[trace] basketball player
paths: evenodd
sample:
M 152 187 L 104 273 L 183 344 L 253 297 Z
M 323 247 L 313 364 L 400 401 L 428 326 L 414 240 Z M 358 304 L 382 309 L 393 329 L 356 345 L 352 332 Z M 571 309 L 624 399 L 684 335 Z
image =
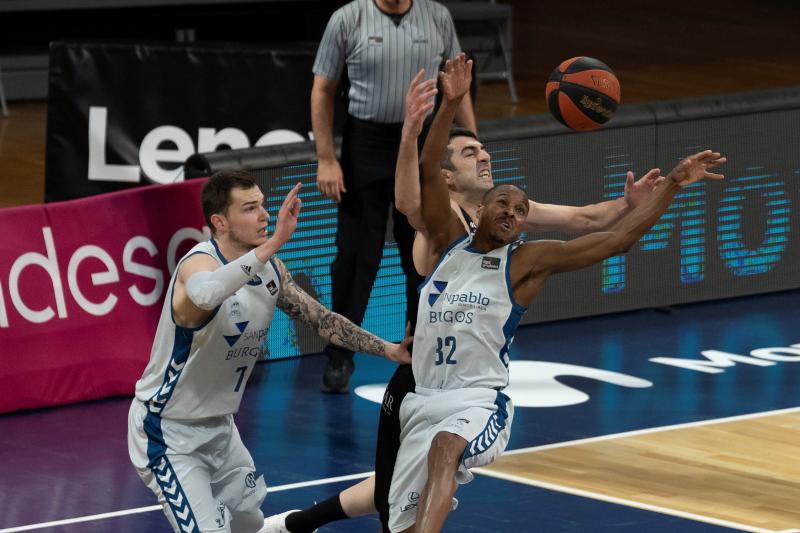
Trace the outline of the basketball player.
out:
M 398 362 L 409 362 L 408 339 L 399 344 L 387 343 L 322 306 L 297 286 L 283 263 L 274 255 L 294 232 L 301 205 L 298 183 L 288 194 L 279 211 L 274 235 L 267 237 L 268 214 L 263 206 L 264 197 L 250 174 L 242 171 L 223 171 L 212 176 L 202 191 L 203 211 L 213 236 L 210 241 L 199 243 L 182 258 L 171 281 L 148 364 L 137 385 L 128 420 L 128 441 L 130 458 L 146 485 L 156 494 L 174 531 L 260 532 L 264 521 L 260 506 L 267 492 L 263 476 L 256 477 L 254 462 L 242 442 L 233 420 L 251 371 L 266 349 L 267 332 L 276 306 L 292 318 L 303 319 L 325 339 L 349 349 L 381 355 Z
M 512 403 L 502 391 L 508 384 L 508 350 L 520 319 L 549 276 L 556 273 L 574 271 L 627 251 L 662 215 L 679 189 L 705 178 L 723 179 L 707 170 L 725 162 L 718 152 L 705 151 L 684 159 L 660 182 L 647 200 L 621 218 L 607 231 L 587 234 L 570 241 L 517 241 L 530 210 L 530 202 L 523 190 L 509 184 L 487 190 L 476 214 L 479 221 L 475 233 L 470 235 L 449 207 L 450 201 L 440 162 L 446 150 L 455 107 L 470 87 L 472 64 L 461 56 L 447 63 L 440 79 L 444 101 L 435 118 L 422 154 L 421 213 L 431 246 L 423 266 L 430 274 L 421 290 L 412 366 L 417 388 L 405 398 L 400 409 L 401 441 L 390 489 L 390 530 L 394 532 L 439 532 L 451 508 L 456 487 L 473 479 L 469 468 L 491 464 L 503 451 L 508 441 L 514 412 Z
M 398 409 L 405 395 L 414 390 L 415 385 L 410 365 L 400 365 L 391 378 L 382 404 L 376 450 L 376 474 L 332 497 L 302 511 L 292 510 L 268 518 L 269 531 L 276 533 L 305 533 L 332 521 L 378 512 L 385 531 L 388 531 L 388 494 L 399 443 L 400 430 Z M 425 117 L 432 106 L 431 99 L 436 93 L 435 80 L 423 81 L 425 71 L 420 71 L 412 81 L 406 96 L 405 108 L 406 112 L 396 170 L 395 194 L 397 209 L 403 213 L 417 232 L 413 249 L 414 264 L 420 275 L 427 276 L 423 260 L 428 254 L 429 241 L 420 213 L 420 193 L 417 142 Z M 628 174 L 622 198 L 582 207 L 554 205 L 530 202 L 528 216 L 524 224 L 524 231 L 561 231 L 578 235 L 607 228 L 627 212 L 643 202 L 663 178 L 659 176 L 659 169 L 652 169 L 636 182 L 632 171 Z M 468 130 L 457 128 L 451 130 L 446 156 L 442 160 L 442 171 L 449 189 L 452 210 L 468 231 L 474 231 L 477 210 L 484 193 L 493 186 L 490 158 L 475 134 Z

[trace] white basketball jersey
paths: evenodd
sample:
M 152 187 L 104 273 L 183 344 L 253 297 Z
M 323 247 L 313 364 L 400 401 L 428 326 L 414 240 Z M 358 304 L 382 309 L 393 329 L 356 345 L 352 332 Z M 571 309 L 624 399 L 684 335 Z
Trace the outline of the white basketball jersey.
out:
M 429 389 L 452 389 L 468 387 L 502 388 L 508 384 L 509 347 L 518 324 L 526 309 L 515 302 L 513 298 L 509 271 L 512 251 L 520 243 L 512 243 L 484 254 L 471 247 L 472 236 L 466 236 L 451 245 L 421 288 L 417 324 L 414 339 L 412 366 L 417 386 Z
M 271 260 L 251 280 L 214 310 L 204 324 L 195 328 L 180 327 L 174 322 L 171 303 L 177 271 L 170 282 L 151 352 L 151 357 L 142 377 L 136 384 L 136 397 L 147 405 L 150 412 L 171 419 L 196 419 L 231 414 L 237 412 L 249 376 L 255 364 L 267 350 L 267 334 L 275 309 L 280 288 L 280 276 Z M 180 261 L 196 253 L 207 253 L 223 264 L 227 263 L 213 240 L 197 244 Z

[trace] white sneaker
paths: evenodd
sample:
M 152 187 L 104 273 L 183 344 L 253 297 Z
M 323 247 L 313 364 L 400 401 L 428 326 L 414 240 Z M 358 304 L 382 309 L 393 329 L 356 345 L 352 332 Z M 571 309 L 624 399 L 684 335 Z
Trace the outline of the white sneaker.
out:
M 293 509 L 282 513 L 265 518 L 264 526 L 260 529 L 258 533 L 290 533 L 286 526 L 286 517 L 290 514 L 301 511 L 297 509 Z

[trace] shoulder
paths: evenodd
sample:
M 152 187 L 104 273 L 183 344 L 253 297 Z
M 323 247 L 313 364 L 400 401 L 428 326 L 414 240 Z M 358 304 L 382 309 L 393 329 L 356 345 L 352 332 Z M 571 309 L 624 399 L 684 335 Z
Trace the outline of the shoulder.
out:
M 431 15 L 437 23 L 452 25 L 452 17 L 448 8 L 444 5 L 438 2 L 429 0 L 414 0 L 414 6 L 418 5 Z

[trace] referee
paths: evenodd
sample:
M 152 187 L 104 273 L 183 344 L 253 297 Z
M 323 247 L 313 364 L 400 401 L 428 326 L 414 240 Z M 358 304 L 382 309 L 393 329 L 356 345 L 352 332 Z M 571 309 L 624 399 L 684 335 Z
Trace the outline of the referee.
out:
M 450 13 L 444 6 L 431 0 L 353 0 L 333 13 L 324 32 L 313 67 L 314 81 L 311 97 L 312 123 L 318 161 L 317 185 L 321 193 L 339 203 L 337 222 L 336 257 L 331 267 L 332 289 L 332 309 L 358 324 L 362 322 L 382 255 L 388 212 L 391 205 L 394 237 L 397 242 L 406 279 L 407 320 L 416 314 L 417 300 L 416 288 L 421 280 L 414 270 L 411 253 L 414 233 L 407 220 L 393 205 L 394 174 L 404 114 L 404 96 L 413 76 L 423 67 L 429 79 L 435 78 L 443 63 L 461 52 Z M 353 368 L 353 352 L 327 345 L 328 362 L 321 386 L 322 392 L 347 393 Z M 334 100 L 340 78 L 345 65 L 350 83 L 348 109 L 343 136 L 341 163 L 336 158 L 333 137 Z M 455 119 L 460 126 L 476 131 L 471 101 L 465 97 Z

